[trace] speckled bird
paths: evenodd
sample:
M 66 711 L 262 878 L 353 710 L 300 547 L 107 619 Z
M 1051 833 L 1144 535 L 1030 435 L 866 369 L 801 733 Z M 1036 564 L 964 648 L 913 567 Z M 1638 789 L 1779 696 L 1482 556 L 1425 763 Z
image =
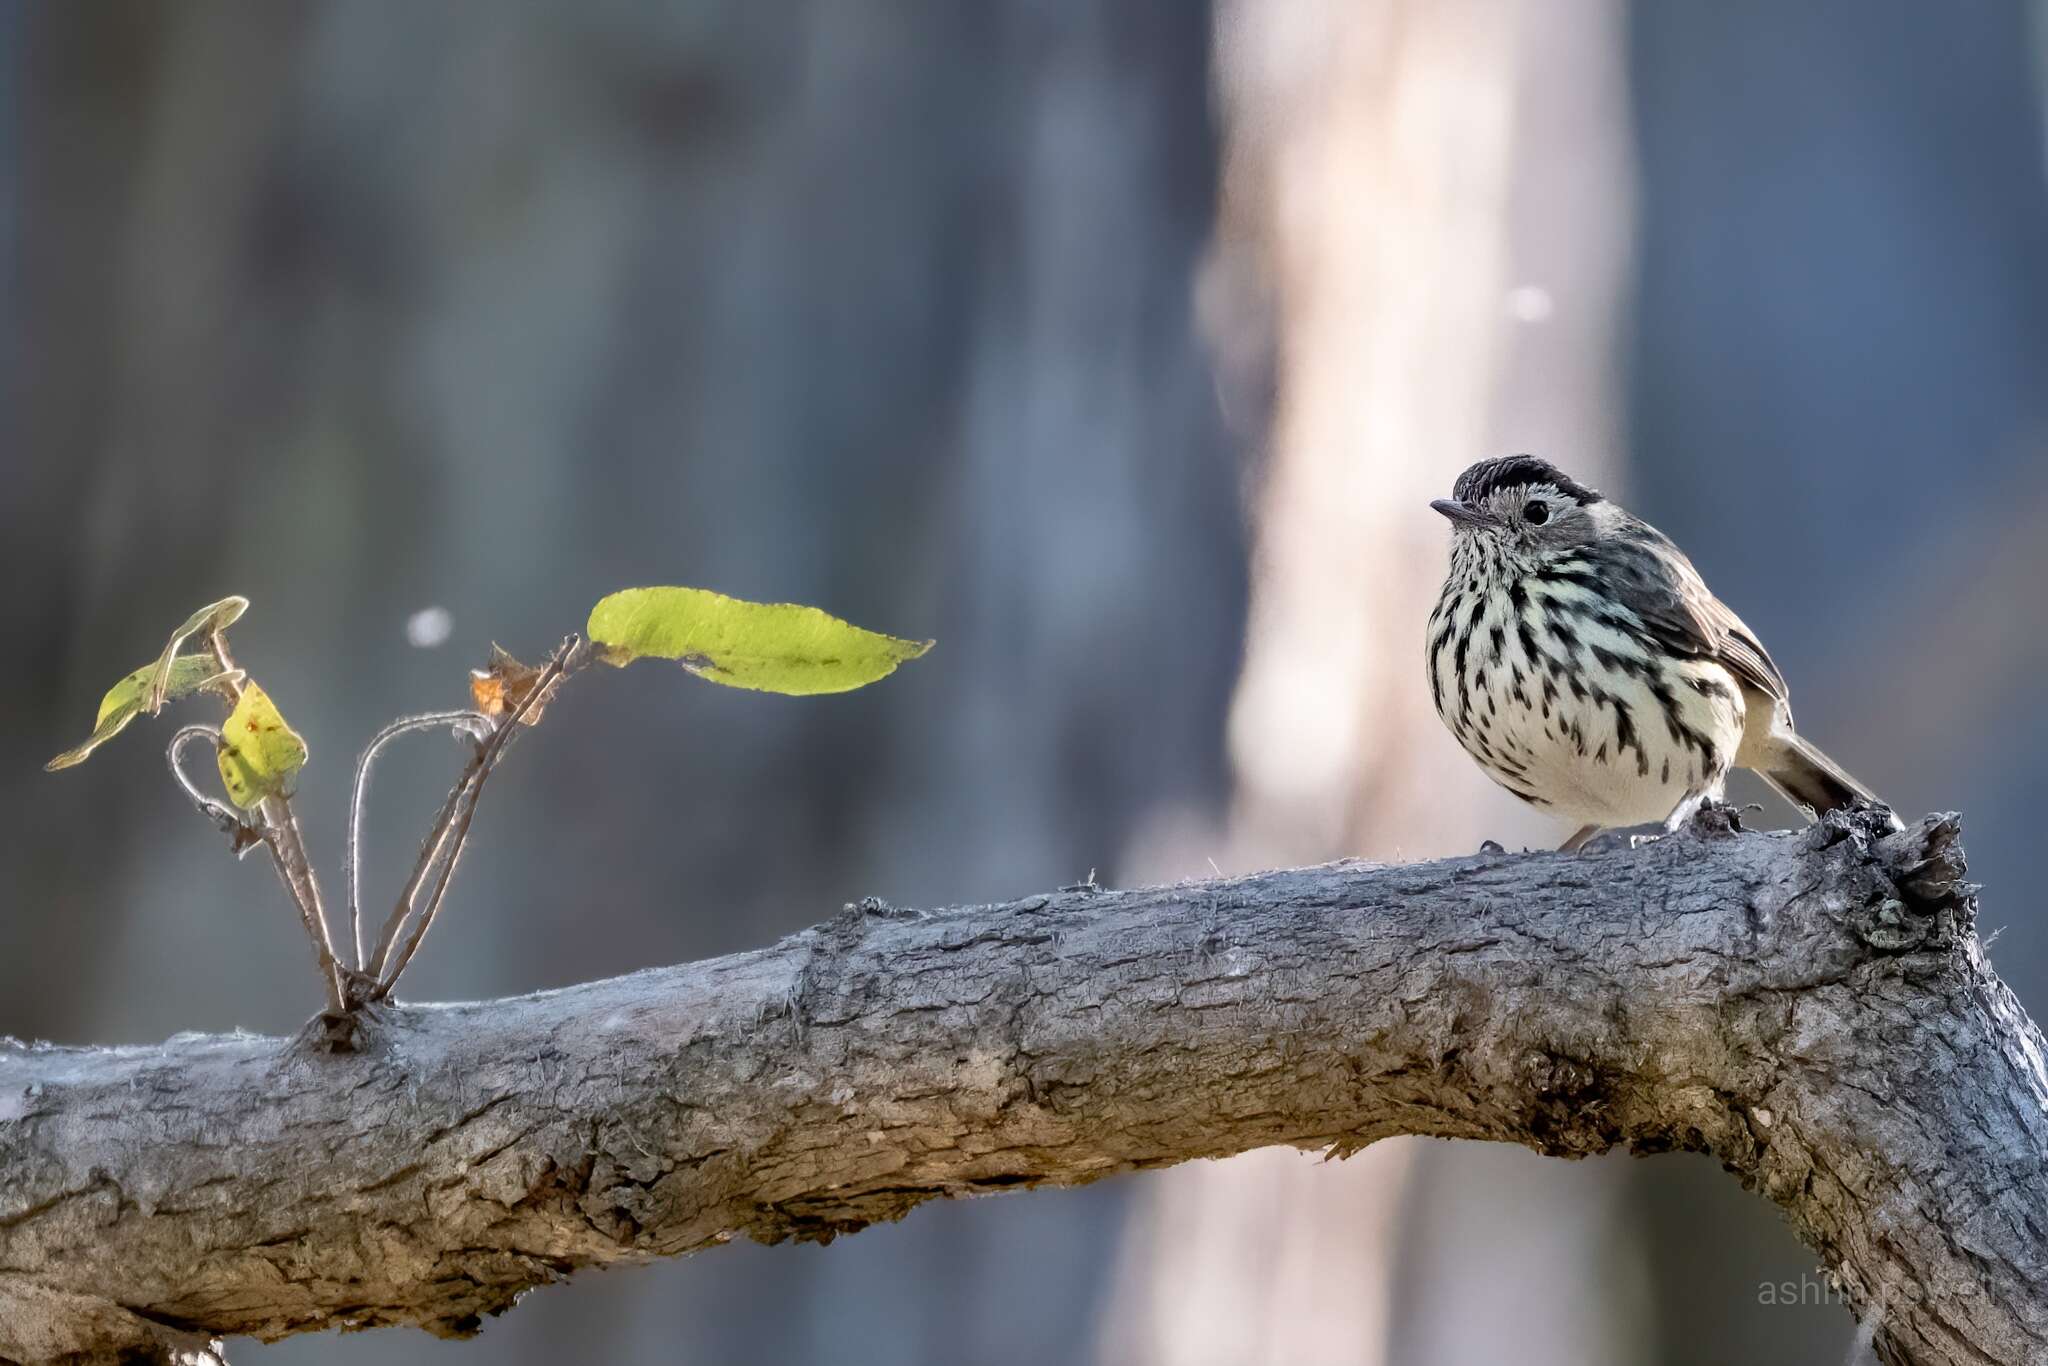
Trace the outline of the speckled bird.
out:
M 1752 631 L 1710 591 L 1689 559 L 1662 533 L 1540 458 L 1517 455 L 1475 463 L 1457 478 L 1451 498 L 1430 504 L 1453 524 L 1450 568 L 1426 634 L 1427 663 L 1436 712 L 1489 777 L 1520 798 L 1577 826 L 1562 848 L 1576 851 L 1601 830 L 1657 822 L 1676 830 L 1705 802 L 1720 800 L 1730 767 L 1752 768 L 1792 803 L 1817 814 L 1861 803 L 1881 805 L 1872 793 L 1794 730 L 1785 677 Z

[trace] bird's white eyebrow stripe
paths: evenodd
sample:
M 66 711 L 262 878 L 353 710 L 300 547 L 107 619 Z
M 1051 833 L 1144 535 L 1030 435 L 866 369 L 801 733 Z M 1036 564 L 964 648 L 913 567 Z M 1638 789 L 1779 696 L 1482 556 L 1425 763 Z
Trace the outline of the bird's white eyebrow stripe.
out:
M 1493 491 L 1491 496 L 1511 501 L 1518 506 L 1529 501 L 1540 499 L 1551 502 L 1576 503 L 1554 484 L 1542 483 L 1522 486 L 1503 486 Z

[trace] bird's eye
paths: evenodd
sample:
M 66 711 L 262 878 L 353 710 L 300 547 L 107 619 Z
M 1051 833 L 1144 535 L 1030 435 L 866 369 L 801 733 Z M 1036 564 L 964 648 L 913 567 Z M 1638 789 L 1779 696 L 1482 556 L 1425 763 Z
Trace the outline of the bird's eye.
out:
M 1531 500 L 1525 507 L 1523 511 L 1524 520 L 1530 524 L 1540 526 L 1546 524 L 1550 516 L 1550 511 L 1547 503 L 1541 500 Z

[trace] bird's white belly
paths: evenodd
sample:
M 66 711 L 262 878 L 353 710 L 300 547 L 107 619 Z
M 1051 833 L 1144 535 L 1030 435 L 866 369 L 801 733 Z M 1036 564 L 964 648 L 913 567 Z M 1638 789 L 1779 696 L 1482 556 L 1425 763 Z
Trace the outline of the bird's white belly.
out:
M 1606 697 L 1578 699 L 1567 688 L 1546 719 L 1539 709 L 1512 708 L 1501 711 L 1494 743 L 1497 752 L 1523 769 L 1519 785 L 1541 798 L 1539 805 L 1577 823 L 1614 827 L 1662 821 L 1687 797 L 1703 790 L 1718 798 L 1741 732 L 1740 721 L 1712 715 L 1703 697 L 1686 723 L 1712 737 L 1717 758 L 1710 769 L 1707 754 L 1673 737 L 1661 703 L 1649 687 L 1634 679 L 1614 679 L 1602 685 Z
M 1687 797 L 1702 791 L 1717 798 L 1742 736 L 1744 718 L 1738 685 L 1724 667 L 1710 661 L 1662 661 L 1658 673 L 1639 639 L 1579 618 L 1563 636 L 1544 629 L 1545 613 L 1560 606 L 1538 600 L 1523 609 L 1524 631 L 1494 602 L 1481 607 L 1463 660 L 1453 647 L 1437 651 L 1431 661 L 1440 713 L 1458 739 L 1495 781 L 1541 808 L 1582 825 L 1613 827 L 1662 821 Z

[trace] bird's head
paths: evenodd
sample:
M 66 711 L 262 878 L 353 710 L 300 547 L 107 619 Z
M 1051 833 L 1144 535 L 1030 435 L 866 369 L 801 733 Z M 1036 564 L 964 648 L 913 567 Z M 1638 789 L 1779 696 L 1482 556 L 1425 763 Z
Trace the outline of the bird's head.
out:
M 1575 481 L 1544 460 L 1527 454 L 1487 459 L 1468 467 L 1456 480 L 1451 498 L 1432 501 L 1431 506 L 1452 522 L 1458 546 L 1484 547 L 1518 560 L 1551 558 L 1595 539 L 1617 510 L 1598 492 Z

